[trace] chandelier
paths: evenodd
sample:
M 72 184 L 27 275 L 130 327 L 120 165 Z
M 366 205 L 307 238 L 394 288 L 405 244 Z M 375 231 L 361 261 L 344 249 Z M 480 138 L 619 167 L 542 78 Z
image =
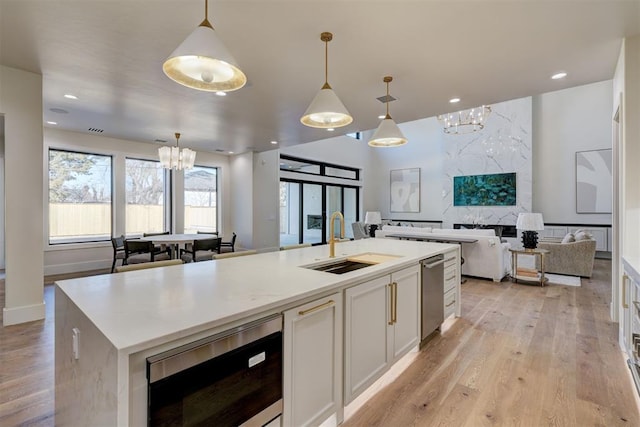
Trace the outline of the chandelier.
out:
M 484 124 L 491 112 L 491 107 L 483 105 L 483 106 L 437 116 L 438 120 L 443 124 L 445 133 L 450 134 L 466 134 L 478 131 L 484 129 Z
M 180 133 L 175 133 L 176 141 L 176 147 L 171 147 L 165 146 L 158 149 L 160 163 L 163 168 L 176 170 L 189 169 L 193 168 L 195 160 L 196 152 L 187 148 L 180 150 L 178 145 L 179 143 Z

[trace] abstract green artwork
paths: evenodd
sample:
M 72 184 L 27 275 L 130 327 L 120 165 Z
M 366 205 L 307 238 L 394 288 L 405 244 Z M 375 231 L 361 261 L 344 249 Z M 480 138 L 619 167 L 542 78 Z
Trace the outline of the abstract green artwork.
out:
M 454 206 L 512 206 L 516 205 L 516 173 L 502 173 L 500 174 L 472 175 L 454 177 L 453 183 L 454 189 Z

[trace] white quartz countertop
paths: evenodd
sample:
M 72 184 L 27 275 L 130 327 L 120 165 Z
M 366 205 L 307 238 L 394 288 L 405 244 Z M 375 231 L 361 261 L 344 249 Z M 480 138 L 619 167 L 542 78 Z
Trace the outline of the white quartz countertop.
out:
M 421 259 L 456 248 L 458 245 L 383 239 L 362 239 L 336 244 L 336 259 L 366 253 L 391 254 L 399 257 L 376 265 L 340 275 L 308 269 L 299 266 L 330 261 L 328 245 L 218 260 L 60 281 L 55 283 L 119 351 L 129 354 L 199 332 L 292 304 L 310 297 L 346 287 L 417 263 Z

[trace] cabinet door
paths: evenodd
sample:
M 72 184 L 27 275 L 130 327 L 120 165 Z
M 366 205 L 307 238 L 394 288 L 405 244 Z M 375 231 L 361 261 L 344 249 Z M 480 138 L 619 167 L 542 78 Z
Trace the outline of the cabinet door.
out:
M 420 266 L 415 266 L 392 274 L 391 281 L 396 284 L 396 294 L 395 321 L 393 325 L 393 332 L 390 336 L 392 354 L 390 358 L 396 360 L 405 354 L 419 343 L 420 337 Z
M 283 426 L 297 426 L 318 425 L 331 415 L 341 410 L 342 406 L 342 293 L 337 293 L 288 311 L 284 313 L 284 358 L 283 393 L 284 397 Z
M 388 323 L 390 313 L 389 300 L 390 276 L 386 276 L 349 288 L 345 290 L 345 404 L 349 403 L 378 378 L 386 369 L 389 362 L 387 344 L 387 336 L 389 332 Z

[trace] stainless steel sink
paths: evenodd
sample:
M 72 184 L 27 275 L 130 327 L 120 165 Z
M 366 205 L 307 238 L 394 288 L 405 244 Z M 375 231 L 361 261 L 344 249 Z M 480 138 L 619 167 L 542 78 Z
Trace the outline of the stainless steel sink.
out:
M 319 265 L 305 266 L 304 268 L 312 269 L 318 271 L 322 271 L 331 273 L 336 274 L 342 274 L 356 270 L 374 265 L 374 264 L 352 261 L 347 259 L 345 260 L 340 260 L 335 262 L 327 263 Z

